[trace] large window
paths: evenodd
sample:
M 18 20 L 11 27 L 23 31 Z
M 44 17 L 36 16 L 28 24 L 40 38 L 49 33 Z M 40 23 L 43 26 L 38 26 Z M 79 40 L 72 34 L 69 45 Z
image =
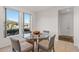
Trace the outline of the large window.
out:
M 29 31 L 30 33 L 31 25 L 31 14 L 25 13 L 24 14 L 24 34 L 28 33 Z
M 19 15 L 19 12 L 15 10 L 11 9 L 7 9 L 6 7 L 5 12 L 5 16 L 6 14 L 5 19 L 6 23 L 5 21 L 6 25 L 5 29 L 6 31 L 6 36 L 15 35 L 19 34 L 19 25 L 18 21 L 19 17 L 18 19 Z

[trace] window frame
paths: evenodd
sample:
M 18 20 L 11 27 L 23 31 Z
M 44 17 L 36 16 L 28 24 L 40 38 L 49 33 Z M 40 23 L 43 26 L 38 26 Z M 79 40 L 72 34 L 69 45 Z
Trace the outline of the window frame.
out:
M 5 8 L 5 27 L 4 25 L 5 29 L 5 37 L 9 37 L 7 35 L 7 29 L 6 31 L 7 27 L 6 29 L 7 17 L 7 10 L 10 10 L 18 12 L 18 25 L 20 28 L 19 23 L 19 15 L 20 17 L 19 13 L 20 13 L 18 10 L 10 8 Z M 10 36 L 12 36 L 11 34 Z M 18 34 L 17 33 L 17 35 L 18 35 Z
M 23 12 L 23 38 L 24 36 L 24 25 L 25 27 L 24 22 L 25 21 L 24 18 L 25 17 L 24 14 L 26 14 L 30 15 L 30 31 L 32 31 L 32 14 L 25 12 Z

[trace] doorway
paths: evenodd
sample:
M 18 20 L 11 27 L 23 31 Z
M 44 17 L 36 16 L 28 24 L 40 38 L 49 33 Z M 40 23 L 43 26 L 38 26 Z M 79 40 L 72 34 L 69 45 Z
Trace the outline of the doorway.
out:
M 72 42 L 74 42 L 73 37 L 73 8 L 66 8 L 68 9 L 59 10 L 58 13 L 58 30 L 59 40 L 63 40 L 66 41 L 74 43 Z

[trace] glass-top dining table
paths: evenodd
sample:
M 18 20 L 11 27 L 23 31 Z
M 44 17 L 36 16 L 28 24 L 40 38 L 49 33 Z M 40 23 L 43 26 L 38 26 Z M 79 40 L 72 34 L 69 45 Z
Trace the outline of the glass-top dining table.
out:
M 39 40 L 44 39 L 50 38 L 49 37 L 49 35 L 45 33 L 42 33 L 38 35 L 34 35 L 33 33 L 27 33 L 29 34 L 24 34 L 24 39 L 29 40 L 36 40 L 36 49 L 38 52 L 38 46 Z

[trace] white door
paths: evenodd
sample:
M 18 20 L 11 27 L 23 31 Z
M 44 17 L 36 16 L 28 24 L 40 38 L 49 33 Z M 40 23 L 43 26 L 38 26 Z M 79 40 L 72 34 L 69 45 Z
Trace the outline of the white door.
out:
M 60 14 L 61 17 L 60 20 L 61 23 L 60 28 L 61 35 L 72 36 L 73 36 L 73 12 L 71 11 L 69 12 Z

